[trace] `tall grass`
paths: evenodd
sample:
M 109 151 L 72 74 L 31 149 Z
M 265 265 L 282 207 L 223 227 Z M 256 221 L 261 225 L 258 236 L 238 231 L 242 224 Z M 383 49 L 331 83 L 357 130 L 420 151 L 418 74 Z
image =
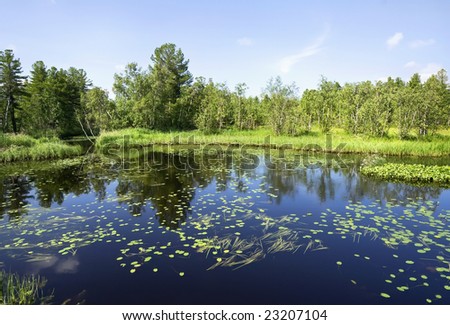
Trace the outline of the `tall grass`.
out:
M 19 134 L 18 135 L 0 134 L 0 148 L 5 148 L 12 145 L 20 146 L 29 147 L 33 146 L 38 140 L 31 137 L 27 135 Z
M 76 156 L 81 154 L 82 150 L 80 146 L 74 146 L 68 145 L 56 138 L 45 138 L 35 139 L 26 135 L 0 135 L 0 162 L 8 162 L 30 160 L 35 160 L 58 159 Z
M 291 147 L 295 150 L 304 150 L 343 153 L 367 153 L 397 156 L 429 156 L 440 157 L 450 155 L 450 136 L 443 134 L 423 139 L 400 140 L 394 137 L 378 138 L 350 135 L 341 130 L 337 130 L 329 135 L 316 132 L 294 137 L 286 136 L 273 136 L 269 130 L 265 129 L 250 131 L 241 131 L 229 130 L 213 135 L 206 135 L 198 131 L 172 132 L 160 132 L 138 129 L 125 129 L 116 131 L 102 133 L 97 139 L 96 144 L 98 149 L 112 144 L 120 146 L 126 145 L 130 147 L 147 146 L 154 144 L 216 144 L 225 145 L 234 144 L 263 147 L 271 146 L 276 147 L 282 146 Z
M 44 303 L 48 302 L 51 298 L 51 296 L 46 297 L 43 293 L 43 288 L 46 284 L 46 279 L 37 275 L 32 275 L 20 276 L 16 274 L 7 273 L 1 270 L 0 275 L 0 305 L 28 305 Z

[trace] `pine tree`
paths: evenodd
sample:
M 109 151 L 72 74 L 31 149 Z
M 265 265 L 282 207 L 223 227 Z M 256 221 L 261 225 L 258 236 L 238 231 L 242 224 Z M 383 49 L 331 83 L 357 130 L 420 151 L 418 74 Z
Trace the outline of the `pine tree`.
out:
M 153 64 L 150 68 L 151 92 L 152 99 L 151 102 L 154 107 L 155 128 L 160 129 L 168 129 L 176 127 L 183 123 L 180 119 L 184 115 L 177 110 L 184 109 L 175 103 L 181 96 L 183 88 L 191 86 L 192 80 L 192 76 L 188 69 L 189 60 L 185 60 L 184 55 L 181 49 L 176 49 L 175 44 L 168 43 L 156 48 L 151 58 Z
M 26 79 L 22 74 L 22 67 L 19 59 L 15 59 L 13 51 L 8 49 L 4 51 L 0 51 L 0 101 L 2 105 L 1 123 L 3 132 L 7 132 L 9 129 L 9 121 L 11 121 L 13 133 L 17 133 L 18 129 L 16 115 L 16 111 L 19 107 L 19 99 L 23 92 L 23 80 Z

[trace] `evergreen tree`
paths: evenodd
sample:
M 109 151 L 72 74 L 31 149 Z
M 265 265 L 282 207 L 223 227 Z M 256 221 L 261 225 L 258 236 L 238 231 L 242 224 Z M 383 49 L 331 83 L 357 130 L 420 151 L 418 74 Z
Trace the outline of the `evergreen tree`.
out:
M 181 97 L 183 90 L 191 85 L 192 81 L 192 76 L 188 69 L 189 60 L 185 60 L 184 55 L 181 49 L 176 49 L 175 44 L 167 43 L 155 49 L 154 53 L 151 58 L 153 64 L 150 68 L 151 98 L 150 102 L 153 107 L 154 121 L 154 127 L 157 129 L 166 129 L 175 128 L 184 122 L 180 119 L 187 115 L 178 111 L 184 109 L 180 105 L 176 105 L 177 100 Z
M 49 95 L 47 87 L 47 81 L 48 75 L 46 65 L 41 61 L 37 61 L 32 66 L 30 79 L 25 83 L 25 89 L 26 95 L 21 102 L 23 110 L 24 121 L 23 122 L 23 129 L 29 134 L 38 136 L 47 135 L 48 129 L 51 121 L 57 118 L 50 109 Z
M 11 121 L 12 129 L 14 133 L 18 133 L 18 128 L 16 116 L 16 112 L 19 108 L 19 99 L 23 92 L 23 81 L 25 78 L 22 74 L 22 67 L 19 59 L 14 58 L 14 52 L 8 49 L 4 51 L 0 51 L 0 101 L 2 105 L 1 110 L 1 125 L 3 132 L 7 132 L 9 129 L 9 121 Z

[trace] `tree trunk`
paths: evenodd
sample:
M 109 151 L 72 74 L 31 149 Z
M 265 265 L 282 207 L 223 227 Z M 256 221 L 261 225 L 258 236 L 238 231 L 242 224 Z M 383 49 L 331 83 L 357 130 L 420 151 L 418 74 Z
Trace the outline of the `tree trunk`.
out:
M 13 130 L 14 134 L 17 134 L 17 126 L 16 122 L 15 113 L 14 105 L 11 105 L 11 118 Z
M 4 121 L 3 126 L 3 131 L 5 134 L 7 130 L 8 120 L 8 116 L 10 104 L 10 98 L 8 98 L 7 101 L 7 105 L 6 105 Z

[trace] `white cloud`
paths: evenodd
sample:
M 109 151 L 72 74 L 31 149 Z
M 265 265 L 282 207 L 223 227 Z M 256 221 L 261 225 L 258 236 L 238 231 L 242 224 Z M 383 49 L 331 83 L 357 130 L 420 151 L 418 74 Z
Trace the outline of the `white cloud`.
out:
M 418 64 L 414 61 L 411 61 L 407 62 L 404 66 L 404 68 L 412 68 L 417 67 Z
M 126 66 L 122 64 L 118 64 L 113 67 L 118 71 L 124 71 L 126 67 Z
M 250 46 L 254 45 L 254 40 L 250 38 L 246 37 L 241 38 L 237 39 L 237 43 L 241 46 Z
M 289 73 L 293 66 L 301 60 L 305 58 L 313 56 L 317 54 L 323 50 L 322 45 L 326 38 L 327 31 L 315 40 L 314 43 L 306 47 L 297 54 L 287 56 L 282 58 L 279 62 L 279 68 L 282 73 Z
M 397 32 L 386 41 L 386 43 L 389 49 L 391 49 L 398 45 L 400 42 L 404 37 L 403 33 L 401 32 Z
M 430 39 L 424 40 L 415 40 L 409 43 L 410 48 L 415 49 L 415 48 L 419 48 L 433 45 L 434 43 L 435 45 L 435 40 L 431 38 Z
M 426 66 L 421 69 L 420 68 L 419 74 L 421 78 L 422 82 L 424 82 L 432 75 L 437 73 L 437 72 L 443 68 L 441 65 L 434 63 L 428 63 Z
M 380 78 L 376 79 L 376 82 L 387 82 L 389 78 L 390 77 L 384 76 L 382 77 L 378 77 Z

